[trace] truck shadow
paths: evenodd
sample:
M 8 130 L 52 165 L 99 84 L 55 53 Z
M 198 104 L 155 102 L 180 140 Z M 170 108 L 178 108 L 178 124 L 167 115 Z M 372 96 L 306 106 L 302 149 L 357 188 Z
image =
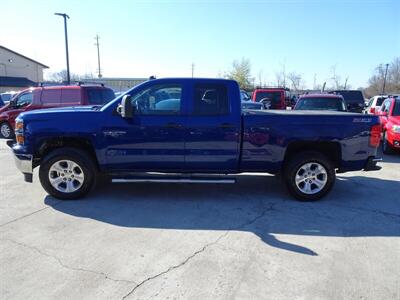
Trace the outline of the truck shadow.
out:
M 246 231 L 255 234 L 268 246 L 307 255 L 319 255 L 314 251 L 304 246 L 285 242 L 285 235 L 297 235 L 339 237 L 400 236 L 400 227 L 399 182 L 359 176 L 349 177 L 338 177 L 334 191 L 322 201 L 311 203 L 303 203 L 292 200 L 282 188 L 279 180 L 272 176 L 241 176 L 237 184 L 233 185 L 203 184 L 104 184 L 84 200 L 64 202 L 58 201 L 48 195 L 44 202 L 60 212 L 78 217 L 91 219 L 122 227 L 174 230 Z

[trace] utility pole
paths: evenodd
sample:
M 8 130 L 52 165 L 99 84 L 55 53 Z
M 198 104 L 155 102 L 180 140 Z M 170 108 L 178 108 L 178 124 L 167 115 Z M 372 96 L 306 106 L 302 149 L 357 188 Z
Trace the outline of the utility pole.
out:
M 384 65 L 386 66 L 385 74 L 384 79 L 383 87 L 382 91 L 382 95 L 386 94 L 385 93 L 386 82 L 387 76 L 387 75 L 389 64 Z
M 101 70 L 100 61 L 99 43 L 99 37 L 97 33 L 95 39 L 96 41 L 95 45 L 97 46 L 97 50 L 98 62 L 98 78 L 102 78 Z
M 193 79 L 194 75 L 194 69 L 195 65 L 193 62 L 191 65 L 191 76 Z
M 314 91 L 316 88 L 317 75 L 318 74 L 314 73 L 313 88 Z
M 67 25 L 67 17 L 69 20 L 69 16 L 67 14 L 63 13 L 55 13 L 55 15 L 61 16 L 64 18 L 64 22 L 65 40 L 66 54 L 67 72 L 67 83 L 69 86 L 70 82 L 70 77 L 69 60 L 68 42 Z

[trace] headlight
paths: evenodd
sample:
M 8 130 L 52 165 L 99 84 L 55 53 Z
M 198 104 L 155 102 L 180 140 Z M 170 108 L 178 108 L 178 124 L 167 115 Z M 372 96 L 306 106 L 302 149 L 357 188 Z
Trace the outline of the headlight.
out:
M 23 122 L 22 120 L 18 120 L 17 118 L 15 126 L 15 131 L 23 131 L 24 127 L 23 129 Z
M 400 133 L 400 125 L 393 125 L 392 127 L 392 131 L 396 133 Z
M 16 119 L 15 128 L 15 134 L 16 140 L 18 144 L 23 145 L 24 143 L 24 125 L 22 120 L 20 119 Z

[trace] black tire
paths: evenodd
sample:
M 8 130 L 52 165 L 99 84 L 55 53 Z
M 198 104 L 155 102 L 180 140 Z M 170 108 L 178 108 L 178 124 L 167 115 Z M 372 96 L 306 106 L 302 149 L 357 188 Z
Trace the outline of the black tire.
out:
M 333 186 L 335 182 L 336 176 L 335 169 L 333 163 L 324 155 L 319 152 L 309 151 L 305 152 L 302 152 L 291 157 L 284 168 L 283 179 L 290 194 L 298 200 L 303 201 L 316 201 L 322 198 L 329 193 Z M 310 163 L 314 166 L 322 166 L 325 170 L 326 175 L 322 174 L 317 176 L 322 176 L 322 180 L 327 180 L 320 190 L 314 193 L 305 193 L 297 186 L 296 181 L 296 175 L 304 165 L 308 164 Z M 318 187 L 314 183 L 310 183 L 310 190 L 313 186 Z M 306 174 L 302 176 L 308 176 Z M 315 174 L 311 174 L 312 177 Z M 304 182 L 300 183 L 304 185 Z
M 97 174 L 97 168 L 91 157 L 84 151 L 77 149 L 64 147 L 66 148 L 60 148 L 53 151 L 46 156 L 41 163 L 39 171 L 39 178 L 42 186 L 50 195 L 58 199 L 65 200 L 73 200 L 81 198 L 87 195 L 96 184 Z M 66 160 L 71 161 L 79 166 L 78 171 L 79 169 L 83 175 L 82 183 L 78 184 L 79 188 L 72 192 L 64 192 L 57 189 L 51 184 L 49 177 L 53 174 L 50 170 L 53 165 L 58 162 L 61 164 Z M 62 186 L 63 182 L 61 182 L 58 187 Z M 62 177 L 58 177 L 64 179 Z
M 388 142 L 386 138 L 386 130 L 383 134 L 382 143 L 382 150 L 384 154 L 393 154 L 394 151 L 393 150 Z
M 3 138 L 7 139 L 11 139 L 15 137 L 14 131 L 8 122 L 4 122 L 0 124 L 0 136 Z

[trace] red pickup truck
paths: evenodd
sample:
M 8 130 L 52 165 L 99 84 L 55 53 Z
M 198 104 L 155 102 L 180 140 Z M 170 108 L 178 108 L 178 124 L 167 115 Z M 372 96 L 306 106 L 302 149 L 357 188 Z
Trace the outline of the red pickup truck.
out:
M 90 85 L 78 84 L 80 85 L 68 86 L 55 86 L 37 87 L 24 90 L 14 96 L 8 104 L 0 108 L 0 136 L 4 138 L 14 138 L 15 119 L 22 112 L 40 109 L 49 108 L 71 106 L 96 105 L 103 105 L 116 97 L 112 89 L 99 85 Z

